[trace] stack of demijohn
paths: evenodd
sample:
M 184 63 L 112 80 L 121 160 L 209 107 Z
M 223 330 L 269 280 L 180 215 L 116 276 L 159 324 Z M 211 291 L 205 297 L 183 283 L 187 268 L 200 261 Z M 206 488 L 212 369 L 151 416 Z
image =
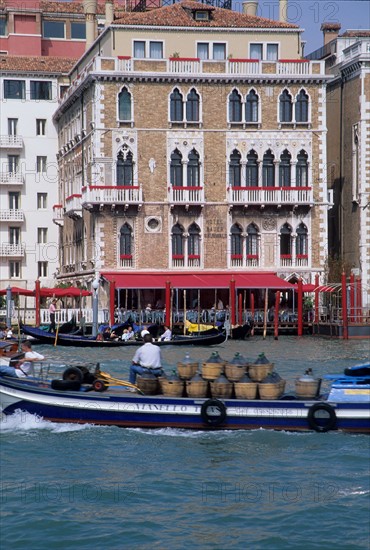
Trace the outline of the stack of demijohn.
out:
M 207 361 L 202 363 L 202 377 L 207 380 L 216 380 L 220 376 L 224 369 L 226 362 L 219 356 L 218 352 L 212 352 L 211 356 Z

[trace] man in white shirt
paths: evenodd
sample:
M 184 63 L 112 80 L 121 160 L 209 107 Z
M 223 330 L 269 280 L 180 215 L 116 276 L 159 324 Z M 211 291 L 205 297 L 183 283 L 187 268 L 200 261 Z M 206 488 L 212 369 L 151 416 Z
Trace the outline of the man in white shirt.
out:
M 28 376 L 34 362 L 38 362 L 44 360 L 44 356 L 32 350 L 31 341 L 27 341 L 22 344 L 22 350 L 25 354 L 23 358 L 19 360 L 15 367 L 9 366 L 0 366 L 0 375 L 16 377 L 20 378 Z
M 130 368 L 130 373 L 129 380 L 131 384 L 136 384 L 136 374 L 152 373 L 157 377 L 162 375 L 163 371 L 161 365 L 161 355 L 160 348 L 152 343 L 152 336 L 149 334 L 144 334 L 144 345 L 138 348 L 133 358 L 133 363 Z
M 164 326 L 165 332 L 160 336 L 161 341 L 170 341 L 172 337 L 172 332 L 168 326 Z

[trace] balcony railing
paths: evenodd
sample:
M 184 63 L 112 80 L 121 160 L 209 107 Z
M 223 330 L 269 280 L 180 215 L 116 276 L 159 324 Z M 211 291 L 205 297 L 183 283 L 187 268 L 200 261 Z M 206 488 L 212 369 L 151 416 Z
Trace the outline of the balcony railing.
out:
M 247 254 L 246 256 L 242 254 L 233 254 L 235 255 L 231 255 L 231 259 L 230 266 L 233 267 L 258 267 L 259 265 L 259 257 L 256 253 L 255 255 Z
M 180 204 L 187 205 L 191 204 L 196 205 L 202 205 L 204 202 L 204 187 L 191 187 L 175 186 L 169 185 L 168 189 L 169 195 L 169 199 L 168 199 L 171 204 Z
M 1 244 L 0 247 L 0 256 L 3 257 L 23 257 L 24 255 L 24 246 L 21 244 Z
M 21 185 L 24 183 L 24 179 L 25 179 L 23 174 L 18 172 L 4 172 L 0 173 L 0 184 L 11 185 Z
M 64 221 L 64 210 L 62 205 L 60 204 L 58 204 L 53 206 L 53 222 L 58 225 L 63 225 Z
M 120 257 L 120 267 L 129 268 L 130 268 L 134 267 L 134 263 L 133 258 L 131 254 L 121 254 Z
M 141 205 L 143 200 L 142 195 L 142 190 L 141 186 L 86 186 L 82 188 L 82 203 L 83 207 L 88 209 L 95 205 Z
M 0 135 L 0 147 L 5 148 L 18 149 L 22 149 L 23 147 L 23 139 L 21 136 L 13 135 Z
M 0 210 L 0 221 L 3 222 L 23 222 L 24 220 L 24 213 L 22 210 L 14 209 L 8 209 L 6 210 Z
M 73 194 L 65 199 L 65 209 L 66 207 L 65 213 L 70 217 L 81 217 L 82 215 L 81 194 Z
M 310 61 L 304 60 L 281 60 L 276 63 L 276 73 L 279 75 L 307 75 L 312 74 L 312 66 Z
M 311 187 L 283 187 L 279 188 L 273 187 L 230 187 L 228 190 L 228 201 L 232 204 L 241 204 L 245 205 L 254 204 L 262 205 L 269 204 L 280 205 L 284 204 L 295 205 L 313 205 L 313 193 Z

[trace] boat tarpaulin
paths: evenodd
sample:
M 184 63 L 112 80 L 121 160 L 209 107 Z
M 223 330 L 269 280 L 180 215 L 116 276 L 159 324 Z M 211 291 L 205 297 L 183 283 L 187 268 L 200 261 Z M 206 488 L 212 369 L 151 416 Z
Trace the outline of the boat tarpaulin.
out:
M 294 289 L 296 285 L 294 285 L 282 279 L 272 272 L 237 273 L 229 272 L 201 272 L 197 273 L 171 272 L 133 272 L 129 273 L 105 272 L 100 273 L 106 280 L 110 282 L 114 281 L 116 288 L 139 289 L 154 289 L 165 288 L 167 282 L 172 288 L 187 289 L 216 288 L 229 288 L 232 280 L 235 280 L 235 288 L 244 289 L 267 289 L 285 290 Z

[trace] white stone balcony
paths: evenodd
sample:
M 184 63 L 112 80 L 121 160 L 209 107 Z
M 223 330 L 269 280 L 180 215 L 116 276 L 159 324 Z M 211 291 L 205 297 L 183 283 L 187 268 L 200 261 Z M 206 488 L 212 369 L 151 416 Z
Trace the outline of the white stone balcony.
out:
M 64 210 L 62 205 L 60 204 L 58 204 L 53 206 L 53 223 L 57 224 L 55 225 L 63 226 L 64 222 Z
M 80 194 L 75 194 L 71 195 L 65 199 L 65 214 L 72 218 L 77 218 L 82 217 L 82 210 L 81 199 L 82 195 Z
M 82 190 L 82 198 L 81 200 L 83 208 L 90 209 L 97 205 L 108 205 L 112 206 L 117 205 L 123 205 L 127 207 L 130 205 L 134 205 L 141 206 L 143 200 L 142 193 L 142 186 L 85 186 Z
M 24 248 L 23 244 L 1 244 L 0 247 L 0 257 L 11 257 L 15 258 L 24 256 Z
M 234 205 L 238 204 L 247 205 L 274 205 L 278 206 L 285 205 L 313 205 L 313 195 L 312 188 L 308 187 L 283 187 L 279 188 L 275 187 L 230 187 L 228 190 L 228 202 Z
M 204 195 L 204 188 L 199 186 L 200 187 L 194 187 L 172 186 L 171 183 L 168 187 L 168 199 L 171 205 L 198 205 L 203 206 L 205 198 Z
M 23 147 L 23 139 L 21 136 L 15 135 L 0 135 L 0 146 L 1 148 L 10 149 L 22 149 Z
M 4 210 L 0 210 L 0 222 L 23 222 L 24 220 L 24 213 L 22 210 L 14 209 L 8 209 Z
M 0 173 L 0 184 L 5 185 L 23 185 L 25 179 L 23 174 L 18 172 L 9 172 L 5 171 Z

